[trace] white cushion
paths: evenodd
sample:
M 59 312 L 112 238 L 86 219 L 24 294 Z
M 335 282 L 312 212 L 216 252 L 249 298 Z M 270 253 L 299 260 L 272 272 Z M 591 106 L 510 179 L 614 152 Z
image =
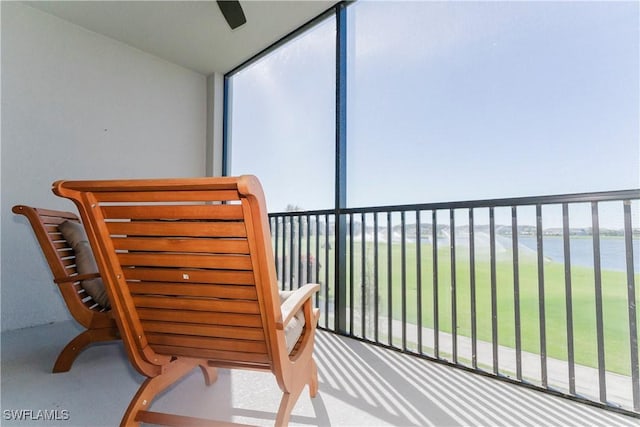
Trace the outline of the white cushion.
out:
M 294 316 L 285 327 L 285 339 L 288 353 L 291 353 L 301 335 L 304 328 L 305 322 L 304 314 L 301 308 Z M 291 295 L 294 291 L 279 291 L 280 301 L 282 305 Z

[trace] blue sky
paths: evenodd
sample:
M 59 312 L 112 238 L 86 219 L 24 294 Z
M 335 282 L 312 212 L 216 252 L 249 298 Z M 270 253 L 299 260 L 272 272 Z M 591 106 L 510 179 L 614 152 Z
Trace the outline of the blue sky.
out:
M 359 2 L 348 9 L 349 21 L 348 200 L 350 207 L 554 194 L 640 188 L 640 64 L 640 7 L 638 2 Z M 335 20 L 331 19 L 233 77 L 232 140 L 232 173 L 255 173 L 263 182 L 271 211 L 282 211 L 289 203 L 309 210 L 333 206 L 334 149 L 334 44 Z

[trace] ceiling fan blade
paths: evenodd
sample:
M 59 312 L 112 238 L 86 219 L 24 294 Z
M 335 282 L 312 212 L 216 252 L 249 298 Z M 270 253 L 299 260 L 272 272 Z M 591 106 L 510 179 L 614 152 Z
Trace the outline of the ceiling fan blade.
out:
M 225 18 L 231 29 L 235 29 L 240 26 L 246 23 L 246 18 L 244 14 L 243 10 L 238 0 L 217 0 L 217 3 L 222 13 Z

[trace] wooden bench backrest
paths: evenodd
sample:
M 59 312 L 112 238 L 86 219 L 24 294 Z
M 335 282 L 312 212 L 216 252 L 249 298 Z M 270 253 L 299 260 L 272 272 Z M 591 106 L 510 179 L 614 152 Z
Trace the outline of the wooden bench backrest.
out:
M 103 311 L 106 310 L 92 299 L 85 291 L 76 277 L 78 273 L 76 268 L 74 251 L 59 231 L 58 226 L 65 221 L 80 222 L 78 216 L 70 212 L 37 208 L 24 205 L 16 205 L 11 210 L 16 214 L 24 215 L 28 219 L 37 240 L 49 266 L 55 282 L 59 285 L 65 299 L 70 298 L 78 299 L 80 303 L 92 310 Z M 83 313 L 71 313 L 77 315 L 83 317 Z M 83 324 L 83 320 L 77 319 Z
M 54 193 L 75 201 L 86 226 L 122 335 L 135 367 L 150 377 L 174 355 L 213 360 L 219 366 L 271 369 L 274 349 L 284 345 L 284 334 L 276 334 L 274 322 L 281 321 L 273 258 L 265 206 L 260 185 L 254 177 L 162 180 L 93 181 L 67 181 L 54 184 Z

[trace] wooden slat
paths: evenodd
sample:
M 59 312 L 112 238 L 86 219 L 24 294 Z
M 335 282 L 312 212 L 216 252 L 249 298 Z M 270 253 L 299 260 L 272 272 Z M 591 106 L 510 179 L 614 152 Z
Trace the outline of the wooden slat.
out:
M 170 236 L 183 237 L 187 236 L 200 237 L 246 237 L 246 230 L 243 222 L 177 222 L 173 223 L 163 222 L 136 222 L 108 222 L 107 226 L 111 234 L 120 235 L 145 236 L 160 236 L 165 237 Z
M 128 268 L 123 270 L 127 280 L 158 281 L 174 283 L 178 282 L 183 283 L 201 283 L 224 284 L 241 284 L 250 285 L 254 284 L 254 273 L 246 271 L 213 270 L 207 271 L 201 270 L 187 271 L 188 279 L 184 277 L 185 272 L 177 269 L 159 268 Z
M 40 217 L 42 224 L 46 227 L 52 226 L 57 228 L 59 225 L 66 221 L 69 221 L 77 223 L 80 222 L 76 219 L 66 218 L 56 218 L 52 217 L 50 218 L 46 218 Z
M 218 191 L 238 189 L 237 178 L 229 177 L 220 177 L 216 178 L 202 177 L 195 178 L 185 178 L 143 179 L 97 180 L 65 181 L 61 184 L 64 188 L 95 193 L 116 191 L 125 192 L 150 191 L 150 187 L 155 191 L 172 192 L 202 190 L 211 193 Z
M 249 247 L 246 239 L 219 238 L 220 239 L 208 238 L 171 238 L 149 237 L 133 237 L 119 238 L 114 235 L 113 243 L 116 250 L 160 251 L 188 252 L 201 253 L 216 253 L 249 254 Z
M 68 243 L 65 241 L 56 241 L 52 242 L 53 247 L 59 252 L 69 251 L 72 255 L 73 254 L 72 250 Z
M 78 222 L 77 216 L 73 213 L 47 209 L 43 208 L 32 208 L 37 214 L 40 219 L 44 224 L 58 221 L 61 222 L 65 220 L 73 220 Z
M 146 253 L 122 253 L 118 254 L 118 258 L 122 266 L 168 267 L 197 268 L 204 268 L 230 270 L 251 270 L 252 266 L 250 257 L 245 255 L 191 254 Z
M 238 366 L 269 369 L 270 365 L 270 361 L 267 354 L 259 353 L 237 352 L 216 350 L 200 348 L 193 348 L 177 346 L 163 345 L 155 344 L 151 346 L 157 353 L 174 356 L 180 356 L 200 358 L 205 358 L 214 361 L 222 361 L 228 367 L 238 367 Z
M 138 313 L 141 320 L 151 320 L 176 322 L 199 323 L 223 325 L 235 326 L 258 327 L 262 327 L 262 321 L 260 315 L 253 314 L 233 313 L 215 313 L 187 310 L 173 310 L 151 309 L 139 308 Z
M 229 204 L 221 205 L 214 205 L 209 204 L 205 205 L 153 205 L 141 206 L 137 205 L 129 206 L 105 206 L 101 208 L 104 218 L 145 219 L 215 219 L 222 220 L 242 219 L 243 215 L 241 205 L 233 205 Z
M 265 354 L 267 350 L 266 344 L 261 341 L 253 341 L 237 339 L 195 337 L 180 335 L 147 333 L 146 336 L 150 345 L 160 345 L 182 347 L 191 347 L 199 349 L 205 349 L 232 352 Z
M 219 191 L 144 191 L 138 192 L 134 191 L 128 192 L 92 192 L 93 196 L 100 202 L 177 202 L 200 201 L 209 201 L 213 200 L 220 201 L 226 201 L 239 200 L 239 196 L 237 192 L 232 190 L 223 190 Z
M 129 289 L 132 294 L 169 295 L 194 296 L 220 298 L 233 298 L 249 300 L 257 300 L 257 294 L 254 286 L 202 284 L 169 283 L 159 282 L 129 282 Z
M 185 323 L 181 323 L 157 321 L 143 321 L 142 326 L 146 333 L 157 333 L 183 335 L 210 337 L 214 337 L 255 341 L 264 341 L 265 337 L 262 328 L 243 328 L 228 326 L 209 325 Z
M 64 249 L 57 250 L 58 256 L 62 259 L 68 259 L 75 260 L 76 256 L 74 252 L 69 248 L 68 250 Z
M 135 421 L 149 424 L 176 427 L 250 427 L 249 425 L 213 420 L 198 418 L 189 416 L 179 415 L 149 411 L 139 411 L 136 415 Z
M 75 257 L 71 258 L 61 258 L 60 261 L 62 264 L 62 265 L 66 267 L 75 266 L 76 263 L 75 258 Z
M 205 311 L 227 313 L 242 313 L 259 314 L 259 305 L 255 302 L 218 299 L 194 298 L 180 297 L 182 298 L 168 297 L 133 296 L 134 303 L 137 307 L 190 310 Z
M 52 234 L 59 233 L 58 226 L 58 224 L 43 224 L 44 227 L 47 232 L 47 233 Z
M 77 270 L 74 264 L 71 266 L 66 266 L 64 271 L 63 273 L 63 277 L 65 277 L 72 276 L 77 274 Z

